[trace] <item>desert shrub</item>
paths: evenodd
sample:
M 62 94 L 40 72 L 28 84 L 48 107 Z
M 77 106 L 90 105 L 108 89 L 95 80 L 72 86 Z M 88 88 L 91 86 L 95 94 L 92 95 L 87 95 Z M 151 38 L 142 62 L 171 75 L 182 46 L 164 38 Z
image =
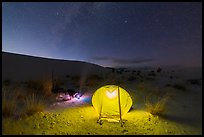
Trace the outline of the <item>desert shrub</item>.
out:
M 139 69 L 137 72 L 137 75 L 140 75 L 141 73 L 141 71 Z
M 166 94 L 162 96 L 153 96 L 153 95 L 146 97 L 145 102 L 145 110 L 153 115 L 162 115 L 166 110 L 166 106 L 170 97 L 170 95 Z
M 43 79 L 41 80 L 30 80 L 26 82 L 27 88 L 31 89 L 35 91 L 37 92 L 35 93 L 41 94 L 46 96 L 50 96 L 52 94 L 52 90 L 53 84 L 51 79 Z
M 17 106 L 16 107 L 17 103 L 16 96 L 16 92 L 10 92 L 13 91 L 9 88 L 2 88 L 2 116 L 5 117 L 10 117 L 14 116 Z
M 33 94 L 28 96 L 25 101 L 25 107 L 23 113 L 27 115 L 32 115 L 37 112 L 41 112 L 44 111 L 46 105 L 44 104 L 46 104 L 45 101 L 45 97 L 40 96 L 34 93 Z
M 52 92 L 53 84 L 51 79 L 45 79 L 41 81 L 43 82 L 42 83 L 43 87 L 42 85 L 43 89 L 42 88 L 43 95 L 47 96 L 51 96 Z
M 13 118 L 17 119 L 23 117 L 27 115 L 31 115 L 35 113 L 35 112 L 39 112 L 43 111 L 45 107 L 47 102 L 50 101 L 47 97 L 45 101 L 45 96 L 40 94 L 35 94 L 38 92 L 24 88 L 15 88 L 8 86 L 10 87 L 3 87 L 2 90 L 2 116 L 5 117 Z
M 182 84 L 174 84 L 173 87 L 179 90 L 181 90 L 185 91 L 186 89 L 186 87 Z
M 200 80 L 198 79 L 190 79 L 186 81 L 189 82 L 192 84 L 197 85 L 201 85 Z
M 155 72 L 153 71 L 152 71 L 147 75 L 150 76 L 156 76 Z
M 159 67 L 157 70 L 158 73 L 162 71 L 163 70 Z

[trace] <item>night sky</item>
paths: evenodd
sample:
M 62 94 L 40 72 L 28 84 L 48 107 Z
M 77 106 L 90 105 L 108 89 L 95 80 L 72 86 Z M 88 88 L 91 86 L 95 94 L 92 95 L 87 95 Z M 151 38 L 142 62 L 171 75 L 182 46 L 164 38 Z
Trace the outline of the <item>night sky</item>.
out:
M 148 2 L 141 3 L 137 2 L 133 3 L 115 2 L 117 3 L 89 2 L 72 2 L 60 3 L 52 2 L 48 3 L 18 2 L 4 2 L 2 5 L 2 51 L 42 57 L 70 60 L 76 60 L 89 62 L 103 66 L 115 67 L 116 66 L 137 66 L 135 67 L 146 66 L 202 66 L 202 2 L 166 3 L 146 3 Z

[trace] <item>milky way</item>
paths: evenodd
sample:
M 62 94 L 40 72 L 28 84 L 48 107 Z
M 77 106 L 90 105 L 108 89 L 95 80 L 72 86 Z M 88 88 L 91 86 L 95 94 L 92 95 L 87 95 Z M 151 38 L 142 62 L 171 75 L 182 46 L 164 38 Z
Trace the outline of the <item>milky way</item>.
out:
M 95 2 L 72 2 L 61 3 L 53 2 L 48 3 L 4 2 L 2 5 L 2 41 L 2 51 L 51 58 L 71 60 L 77 60 L 89 62 L 104 66 L 157 66 L 170 65 L 193 66 L 202 66 L 202 3 L 197 2 L 173 3 L 167 2 L 163 3 L 137 2 L 125 3 L 119 2 L 115 3 Z

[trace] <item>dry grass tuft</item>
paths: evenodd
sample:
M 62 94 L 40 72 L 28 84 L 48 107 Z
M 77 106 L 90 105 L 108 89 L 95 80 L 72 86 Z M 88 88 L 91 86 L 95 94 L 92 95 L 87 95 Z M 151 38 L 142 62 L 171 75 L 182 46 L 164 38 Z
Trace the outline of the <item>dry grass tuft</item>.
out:
M 43 86 L 43 90 L 41 91 L 43 91 L 43 95 L 47 96 L 51 96 L 52 92 L 52 88 L 53 84 L 52 86 L 52 80 L 50 79 L 44 79 L 42 82 Z
M 45 96 L 43 96 L 38 94 L 37 95 L 35 90 L 31 91 L 20 88 L 4 87 L 2 89 L 2 117 L 5 118 L 18 118 L 23 117 L 27 115 L 31 115 L 37 112 L 41 112 L 45 110 L 46 105 L 46 101 L 49 99 L 47 97 L 45 101 Z
M 33 94 L 27 97 L 25 101 L 25 105 L 24 114 L 31 115 L 32 115 L 37 112 L 41 112 L 44 111 L 46 105 L 45 104 L 45 97 L 41 97 L 33 93 Z
M 170 98 L 170 95 L 168 94 L 166 94 L 160 97 L 155 97 L 155 99 L 153 95 L 152 97 L 152 95 L 147 97 L 145 100 L 145 107 L 146 111 L 152 114 L 153 115 L 162 115 L 166 110 L 166 106 Z
M 17 107 L 16 93 L 15 92 L 11 93 L 10 90 L 11 89 L 2 88 L 2 116 L 5 117 L 10 117 L 14 115 Z

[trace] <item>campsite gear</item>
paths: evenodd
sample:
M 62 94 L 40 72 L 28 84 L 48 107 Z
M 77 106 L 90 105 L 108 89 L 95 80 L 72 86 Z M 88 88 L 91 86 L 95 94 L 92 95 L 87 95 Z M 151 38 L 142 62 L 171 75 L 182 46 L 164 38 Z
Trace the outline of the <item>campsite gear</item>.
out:
M 66 101 L 71 100 L 71 96 L 67 93 L 65 93 L 63 100 L 64 101 Z
M 78 99 L 80 99 L 81 95 L 80 93 L 76 93 L 72 96 Z
M 101 125 L 102 119 L 103 118 L 113 118 L 113 119 L 119 116 L 119 122 L 121 122 L 121 126 L 123 126 L 122 116 L 127 113 L 130 109 L 132 105 L 132 100 L 128 92 L 122 88 L 118 86 L 114 85 L 106 85 L 96 90 L 92 97 L 92 102 L 93 106 L 99 115 L 99 117 L 98 121 Z
M 66 90 L 62 91 L 62 90 L 58 93 L 57 94 L 56 100 L 59 101 L 67 101 L 73 99 L 71 98 L 75 98 L 80 99 L 80 98 L 82 95 L 82 94 L 73 90 L 70 89 Z
M 67 93 L 61 92 L 62 93 L 57 93 L 57 95 L 56 100 L 59 101 L 66 101 L 71 100 L 71 96 Z

